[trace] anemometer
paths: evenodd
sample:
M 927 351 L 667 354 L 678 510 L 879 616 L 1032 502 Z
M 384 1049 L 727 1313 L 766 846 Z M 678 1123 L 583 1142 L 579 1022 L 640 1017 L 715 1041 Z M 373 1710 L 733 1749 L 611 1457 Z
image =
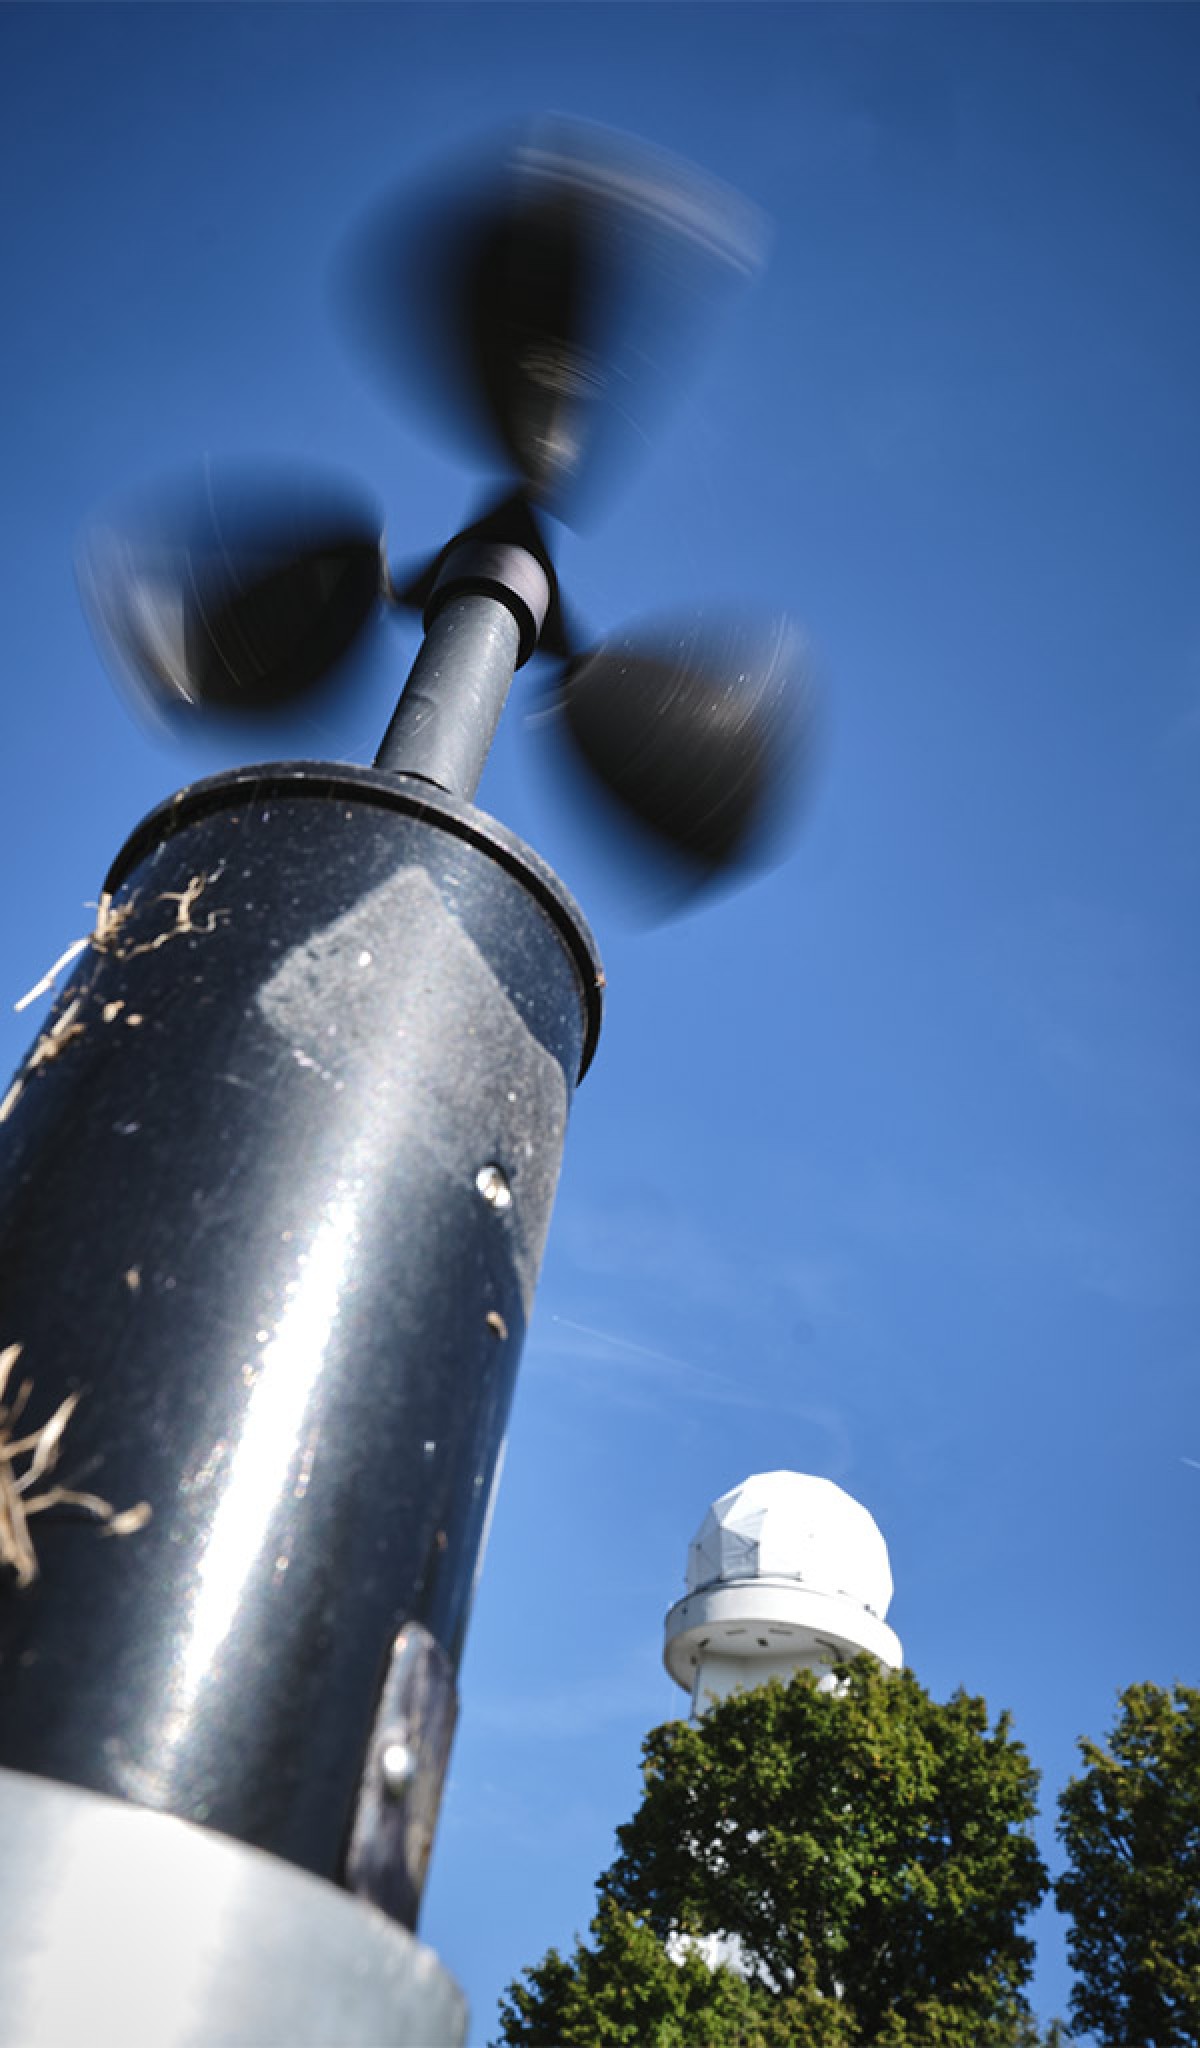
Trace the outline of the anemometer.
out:
M 462 2040 L 460 1994 L 413 1934 L 457 1708 L 456 1678 L 573 1097 L 598 1040 L 603 974 L 587 924 L 552 870 L 472 799 L 515 674 L 532 656 L 551 665 L 555 723 L 613 806 L 704 881 L 744 862 L 796 769 L 803 724 L 796 642 L 786 629 L 704 631 L 691 622 L 586 643 L 557 586 L 552 532 L 596 504 L 662 402 L 688 334 L 754 259 L 749 211 L 684 167 L 588 128 L 542 126 L 425 201 L 388 205 L 357 236 L 345 269 L 360 336 L 377 363 L 480 450 L 494 483 L 463 529 L 422 563 L 390 565 L 378 515 L 358 487 L 203 484 L 126 529 L 96 531 L 81 562 L 85 600 L 101 641 L 142 702 L 175 722 L 273 710 L 321 686 L 392 605 L 419 611 L 425 635 L 373 766 L 327 761 L 243 766 L 184 788 L 135 828 L 106 879 L 96 926 L 0 1109 L 0 1820 L 5 1841 L 0 2026 L 25 2045 L 94 2035 L 181 2045 L 271 2040 L 426 2047 Z

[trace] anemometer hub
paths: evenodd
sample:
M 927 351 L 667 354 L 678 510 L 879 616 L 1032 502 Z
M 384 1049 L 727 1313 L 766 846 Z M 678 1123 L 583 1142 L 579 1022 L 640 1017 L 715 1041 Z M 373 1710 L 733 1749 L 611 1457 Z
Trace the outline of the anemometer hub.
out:
M 551 600 L 551 586 L 546 567 L 527 549 L 510 543 L 471 538 L 452 544 L 438 573 L 423 616 L 427 630 L 450 596 L 470 594 L 490 596 L 509 606 L 517 622 L 520 637 L 516 667 L 523 666 L 535 649 Z

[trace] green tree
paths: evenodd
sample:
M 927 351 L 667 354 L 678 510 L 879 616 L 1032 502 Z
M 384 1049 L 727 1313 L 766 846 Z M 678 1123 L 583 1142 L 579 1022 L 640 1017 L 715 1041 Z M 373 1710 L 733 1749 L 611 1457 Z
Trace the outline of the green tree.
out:
M 1073 1919 L 1067 1945 L 1077 1980 L 1071 1999 L 1072 2018 L 1109 2048 L 1200 2048 L 1200 1690 L 1141 1684 L 1120 1694 L 1118 1717 L 1106 1747 L 1080 1741 L 1084 1772 L 1070 1781 L 1060 1797 L 1058 1834 L 1067 1852 L 1068 1868 L 1055 1887 L 1058 1906 Z
M 986 1705 L 963 1694 L 938 1705 L 908 1672 L 887 1675 L 865 1657 L 839 1669 L 840 1691 L 821 1692 L 810 1674 L 737 1694 L 711 1709 L 697 1725 L 673 1721 L 651 1732 L 644 1745 L 643 1802 L 618 1835 L 619 1855 L 601 1879 L 593 1946 L 578 1945 L 570 1961 L 553 1952 L 511 1989 L 501 2016 L 505 2048 L 630 2041 L 640 2048 L 773 2048 L 777 2039 L 794 2048 L 1009 2048 L 1037 2037 L 1023 1995 L 1034 1951 L 1019 1929 L 1048 1886 L 1031 1832 L 1037 1777 L 1003 1715 L 989 1728 Z M 721 1938 L 731 1967 L 711 1969 L 693 1949 L 680 1964 L 679 1936 Z
M 591 1924 L 592 1944 L 578 1943 L 569 1961 L 552 1948 L 542 1962 L 524 1973 L 525 1982 L 512 1985 L 501 2005 L 502 2041 L 526 2048 L 850 2048 L 852 2038 L 840 2013 L 809 1990 L 778 1997 L 726 1967 L 712 1968 L 694 1952 L 674 1957 L 647 1925 L 604 1898 Z

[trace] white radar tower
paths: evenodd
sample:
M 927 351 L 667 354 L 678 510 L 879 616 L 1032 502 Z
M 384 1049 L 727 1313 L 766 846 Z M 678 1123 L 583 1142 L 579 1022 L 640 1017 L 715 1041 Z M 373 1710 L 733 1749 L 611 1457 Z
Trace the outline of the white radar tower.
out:
M 829 1479 L 777 1470 L 749 1477 L 713 1502 L 688 1550 L 685 1596 L 669 1609 L 665 1623 L 664 1663 L 670 1676 L 692 1696 L 693 1715 L 731 1693 L 809 1668 L 832 1685 L 831 1666 L 866 1651 L 888 1670 L 903 1663 L 901 1643 L 884 1619 L 894 1590 L 886 1542 L 869 1511 Z

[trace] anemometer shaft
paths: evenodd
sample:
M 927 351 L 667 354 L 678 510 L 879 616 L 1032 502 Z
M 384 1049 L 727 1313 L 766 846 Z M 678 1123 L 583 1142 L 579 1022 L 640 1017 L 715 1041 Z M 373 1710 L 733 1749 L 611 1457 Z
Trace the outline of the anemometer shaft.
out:
M 549 582 L 543 566 L 525 547 L 471 537 L 451 545 L 438 575 L 425 614 L 426 636 L 376 759 L 376 767 L 428 780 L 452 795 L 468 800 L 474 795 L 517 667 L 533 653 L 549 604 Z
M 379 768 L 427 779 L 450 794 L 469 800 L 474 795 L 510 688 L 519 655 L 520 631 L 515 615 L 502 601 L 489 595 L 475 594 L 452 597 L 432 620 L 375 762 Z

